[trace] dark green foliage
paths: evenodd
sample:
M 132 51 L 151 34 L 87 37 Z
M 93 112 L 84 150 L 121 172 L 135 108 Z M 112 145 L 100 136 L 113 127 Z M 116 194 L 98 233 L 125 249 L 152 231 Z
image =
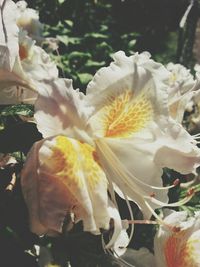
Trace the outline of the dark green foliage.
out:
M 38 131 L 36 127 L 35 123 L 28 123 L 23 122 L 19 123 L 13 124 L 8 127 L 7 127 L 0 131 L 0 152 L 3 153 L 9 153 L 17 151 L 20 151 L 26 154 L 34 143 L 39 140 L 42 139 L 42 136 Z
M 165 63 L 176 59 L 178 25 L 186 9 L 189 2 L 188 0 L 127 0 L 123 1 L 119 0 L 90 0 L 84 1 L 76 0 L 58 1 L 54 0 L 48 1 L 34 0 L 28 1 L 29 6 L 40 10 L 40 17 L 42 22 L 46 24 L 44 35 L 57 37 L 60 42 L 59 47 L 59 54 L 54 52 L 53 56 L 60 69 L 61 76 L 65 76 L 73 79 L 75 86 L 85 91 L 86 86 L 88 82 L 99 68 L 109 64 L 112 54 L 119 50 L 124 50 L 128 56 L 136 51 L 149 51 L 155 59 Z

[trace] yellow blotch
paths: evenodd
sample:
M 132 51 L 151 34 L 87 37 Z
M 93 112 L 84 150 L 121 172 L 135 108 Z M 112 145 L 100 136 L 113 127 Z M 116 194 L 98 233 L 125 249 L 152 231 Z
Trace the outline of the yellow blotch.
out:
M 89 186 L 93 187 L 103 180 L 106 184 L 105 176 L 100 166 L 97 161 L 98 161 L 95 151 L 93 147 L 85 143 L 81 143 L 81 142 L 77 140 L 73 140 L 64 136 L 57 136 L 56 139 L 56 144 L 54 148 L 53 147 L 53 152 L 51 156 L 49 164 L 51 164 L 54 173 L 58 175 L 67 186 L 72 187 L 76 186 L 83 187 L 84 183 L 89 184 Z M 83 180 L 85 177 L 85 183 Z
M 200 241 L 198 240 L 191 239 L 187 239 L 186 235 L 186 231 L 181 231 L 179 232 L 174 234 L 168 238 L 165 244 L 164 251 L 166 262 L 168 267 L 189 267 L 193 266 L 197 267 L 198 266 L 197 261 L 199 250 L 196 254 L 195 247 L 195 243 Z
M 103 116 L 103 120 L 104 136 L 107 137 L 129 137 L 134 133 L 139 131 L 143 129 L 146 125 L 152 118 L 153 114 L 153 109 L 151 103 L 145 95 L 145 93 L 143 93 L 134 98 L 132 90 L 126 90 L 126 91 L 116 96 L 109 99 L 109 103 L 100 111 Z
M 62 179 L 62 180 L 68 187 L 72 187 L 76 186 L 81 187 L 83 184 L 82 179 L 78 172 L 79 172 L 80 168 L 80 164 L 75 146 L 72 142 L 71 139 L 67 138 L 64 136 L 57 136 L 55 139 L 56 143 L 52 150 L 52 152 L 51 156 L 48 161 L 48 165 L 51 166 L 52 172 Z

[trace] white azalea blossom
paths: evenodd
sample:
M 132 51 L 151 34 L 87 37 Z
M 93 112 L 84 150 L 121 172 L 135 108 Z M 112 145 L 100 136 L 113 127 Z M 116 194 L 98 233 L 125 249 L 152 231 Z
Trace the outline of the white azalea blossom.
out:
M 182 65 L 177 63 L 177 65 L 171 62 L 167 64 L 166 68 L 170 71 L 169 84 L 172 88 L 180 87 L 182 94 L 189 91 L 194 85 L 195 84 L 195 80 L 189 69 L 188 69 Z M 173 93 L 172 91 L 171 93 Z
M 189 69 L 185 68 L 183 65 L 170 62 L 166 67 L 170 71 L 170 75 L 168 80 L 169 90 L 169 108 L 171 116 L 179 122 L 181 123 L 183 119 L 183 117 L 185 110 L 190 111 L 191 111 L 194 104 L 194 99 L 199 93 L 200 86 L 199 79 L 195 79 L 192 74 L 191 74 Z
M 22 29 L 27 31 L 28 35 L 32 37 L 35 40 L 43 38 L 41 36 L 43 28 L 43 26 L 41 22 L 39 20 L 39 15 L 37 11 L 31 8 L 29 8 L 27 7 L 27 3 L 24 1 L 19 1 L 16 3 L 18 14 L 17 24 L 19 28 L 23 28 Z
M 50 80 L 58 77 L 58 71 L 55 63 L 51 61 L 49 56 L 43 49 L 36 45 L 34 40 L 27 36 L 27 32 L 22 30 L 18 32 L 16 24 L 16 20 L 18 16 L 16 10 L 15 4 L 12 1 L 8 1 L 7 0 L 2 8 L 2 21 L 4 21 L 5 27 L 2 35 L 0 35 L 0 42 L 2 42 L 6 39 L 4 46 L 0 47 L 0 54 L 3 54 L 4 61 L 0 62 L 0 94 L 1 104 L 13 104 L 23 102 L 30 103 L 34 103 L 37 96 L 37 92 L 40 87 L 40 82 L 44 79 L 48 79 Z M 9 21 L 9 12 L 7 11 L 8 7 L 10 12 L 12 11 L 12 17 L 15 13 L 15 21 L 13 17 L 13 19 Z M 10 53 L 4 53 L 6 48 Z M 11 35 L 10 39 L 5 37 Z M 10 25 L 11 23 L 15 25 L 15 27 Z M 28 91 L 24 88 L 32 89 Z M 15 32 L 12 34 L 14 27 Z M 12 65 L 9 64 L 13 61 Z M 14 34 L 15 38 L 12 38 Z M 13 4 L 9 5 L 10 2 Z
M 28 5 L 26 1 L 19 1 L 16 3 L 18 16 L 17 17 L 17 26 L 22 30 L 26 31 L 29 37 L 31 37 L 35 42 L 36 40 L 37 45 L 41 46 L 45 43 L 47 45 L 49 50 L 52 51 L 58 49 L 58 39 L 50 37 L 43 37 L 42 32 L 43 34 L 43 24 L 40 22 L 39 15 L 38 11 L 34 9 L 30 8 L 28 8 Z
M 200 266 L 200 257 L 199 253 L 200 249 L 200 217 L 198 212 L 193 218 L 187 218 L 187 212 L 173 212 L 165 217 L 164 221 L 172 226 L 176 227 L 178 231 L 171 231 L 163 226 L 161 226 L 155 238 L 154 243 L 155 258 L 156 262 L 156 267 L 171 267 L 175 266 L 184 267 L 188 267 L 192 266 L 196 267 Z
M 35 119 L 39 130 L 45 139 L 35 144 L 30 152 L 22 174 L 22 188 L 29 211 L 32 231 L 39 234 L 55 231 L 60 232 L 67 212 L 74 214 L 75 222 L 82 220 L 84 230 L 94 233 L 99 233 L 100 228 L 108 229 L 111 216 L 108 207 L 107 189 L 113 195 L 112 188 L 118 187 L 118 191 L 126 200 L 131 199 L 138 204 L 146 218 L 150 217 L 156 207 L 176 204 L 168 204 L 167 191 L 171 186 L 164 188 L 161 179 L 163 167 L 172 168 L 184 174 L 194 172 L 200 163 L 200 151 L 193 137 L 189 135 L 183 127 L 170 117 L 168 110 L 168 88 L 166 84 L 169 74 L 163 66 L 153 61 L 148 53 L 136 54 L 127 58 L 123 52 L 119 52 L 114 55 L 114 62 L 108 67 L 100 69 L 89 84 L 85 95 L 74 89 L 70 80 L 63 79 L 47 80 L 41 85 L 39 96 L 35 106 Z

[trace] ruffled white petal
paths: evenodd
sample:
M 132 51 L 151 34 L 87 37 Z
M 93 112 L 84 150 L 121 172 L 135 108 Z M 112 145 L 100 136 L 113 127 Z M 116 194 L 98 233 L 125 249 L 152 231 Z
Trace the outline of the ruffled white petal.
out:
M 26 163 L 22 173 L 22 186 L 23 192 L 29 211 L 30 216 L 31 230 L 37 234 L 42 234 L 52 232 L 61 232 L 64 220 L 67 214 L 73 213 L 74 217 L 75 223 L 82 219 L 84 231 L 89 231 L 95 234 L 99 234 L 101 228 L 109 230 L 110 215 L 108 209 L 107 183 L 105 175 L 98 164 L 93 157 L 94 149 L 90 146 L 62 136 L 53 138 L 36 143 L 30 152 Z
M 178 90 L 181 94 L 182 95 L 190 90 L 195 84 L 195 80 L 189 69 L 185 68 L 183 65 L 179 64 L 175 64 L 171 62 L 165 67 L 170 71 L 170 76 L 168 81 L 169 87 L 170 85 L 169 91 L 169 95 L 170 97 L 176 93 Z
M 152 105 L 156 110 L 156 114 L 165 115 L 167 111 L 167 104 L 168 100 L 167 89 L 165 83 L 168 78 L 169 72 L 161 64 L 157 63 L 150 59 L 150 55 L 148 53 L 144 53 L 140 55 L 136 53 L 136 54 L 130 57 L 125 56 L 124 52 L 121 51 L 114 54 L 114 62 L 111 63 L 109 67 L 101 68 L 95 75 L 92 81 L 88 85 L 86 92 L 87 97 L 87 101 L 95 107 L 94 113 L 99 112 L 102 108 L 106 106 L 111 99 L 116 96 L 117 97 L 127 91 L 133 94 L 129 99 L 133 101 L 139 95 L 146 93 L 147 97 L 152 104 Z M 98 113 L 93 118 L 93 122 L 98 117 Z M 155 78 L 159 76 L 159 79 Z
M 196 146 L 196 142 L 190 134 L 179 124 L 172 120 L 170 120 L 167 128 L 164 133 L 162 132 L 157 132 L 158 136 L 157 137 L 157 146 L 158 148 L 156 152 L 155 158 L 155 162 L 162 167 L 167 167 L 175 170 L 183 174 L 196 173 L 196 169 L 200 164 L 200 149 Z
M 36 109 L 35 117 L 39 131 L 42 133 L 44 138 L 60 134 L 64 134 L 67 136 L 76 137 L 80 135 L 84 135 L 83 139 L 88 137 L 86 132 L 87 124 L 87 120 L 92 110 L 91 108 L 87 107 L 85 103 L 85 99 L 84 95 L 77 90 L 73 89 L 71 80 L 63 79 L 56 79 L 53 81 L 47 81 L 42 85 L 40 89 L 40 93 L 37 101 L 35 105 L 35 111 Z

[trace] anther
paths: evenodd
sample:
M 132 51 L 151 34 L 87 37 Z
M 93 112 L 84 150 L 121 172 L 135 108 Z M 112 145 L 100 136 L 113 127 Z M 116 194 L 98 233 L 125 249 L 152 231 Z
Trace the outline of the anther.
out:
M 176 186 L 180 183 L 180 179 L 176 179 L 173 183 L 174 186 Z
M 177 226 L 174 226 L 172 229 L 173 232 L 177 233 L 181 231 L 181 228 Z
M 150 195 L 150 197 L 155 197 L 156 196 L 155 192 L 152 192 Z
M 195 189 L 194 188 L 190 188 L 187 192 L 187 196 L 191 196 L 194 195 L 195 191 Z

